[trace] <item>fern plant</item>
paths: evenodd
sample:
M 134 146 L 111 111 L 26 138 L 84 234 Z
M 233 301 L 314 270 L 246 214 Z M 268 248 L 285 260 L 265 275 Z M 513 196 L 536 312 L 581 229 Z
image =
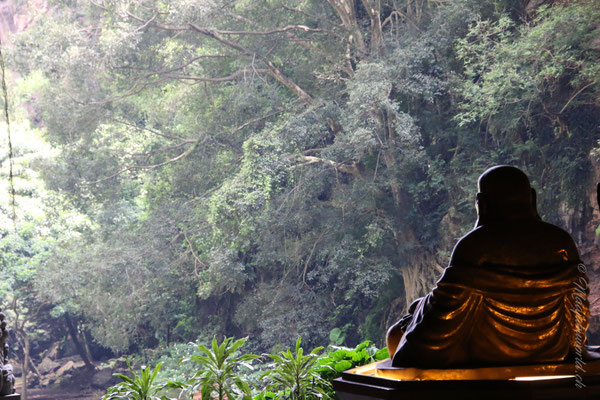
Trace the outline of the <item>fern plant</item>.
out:
M 202 345 L 196 345 L 201 354 L 196 354 L 187 359 L 200 364 L 201 368 L 195 375 L 195 376 L 184 385 L 185 390 L 191 395 L 200 392 L 202 399 L 209 399 L 228 400 L 239 399 L 247 400 L 251 399 L 251 390 L 248 384 L 237 375 L 237 368 L 241 365 L 248 365 L 246 362 L 259 357 L 252 354 L 236 355 L 237 350 L 246 343 L 247 338 L 235 340 L 235 342 L 233 337 L 225 339 L 221 344 L 218 344 L 216 339 L 213 339 L 210 349 Z
M 321 398 L 327 395 L 330 383 L 322 378 L 318 370 L 320 366 L 318 362 L 320 358 L 318 354 L 323 348 L 322 346 L 316 348 L 308 354 L 304 355 L 304 351 L 300 346 L 302 338 L 298 338 L 295 348 L 295 354 L 289 349 L 279 354 L 273 354 L 267 355 L 274 361 L 271 369 L 264 374 L 262 378 L 267 378 L 272 382 L 269 387 L 277 390 L 281 389 L 289 391 L 289 400 L 304 400 L 314 398 Z
M 105 396 L 103 396 L 103 400 L 160 400 L 166 398 L 158 395 L 160 391 L 165 387 L 156 385 L 154 381 L 163 363 L 158 363 L 152 372 L 150 367 L 142 367 L 139 375 L 134 371 L 130 363 L 129 359 L 125 360 L 132 377 L 119 373 L 113 375 L 117 377 L 123 381 L 109 388 Z

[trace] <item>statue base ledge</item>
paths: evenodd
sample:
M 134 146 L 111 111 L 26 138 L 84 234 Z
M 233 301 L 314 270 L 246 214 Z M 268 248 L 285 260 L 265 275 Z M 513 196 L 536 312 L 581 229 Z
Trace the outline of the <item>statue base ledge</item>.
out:
M 513 400 L 526 399 L 600 399 L 600 361 L 591 361 L 578 367 L 575 363 L 560 363 L 463 369 L 434 369 L 400 368 L 392 367 L 390 359 L 345 371 L 340 378 L 333 381 L 336 393 L 341 400 L 398 400 L 482 399 L 490 400 L 497 399 L 509 399 Z
M 20 394 L 16 393 L 8 395 L 0 396 L 0 400 L 20 400 L 21 398 Z
M 362 375 L 369 375 L 398 380 L 498 380 L 514 380 L 557 379 L 557 377 L 568 377 L 583 376 L 593 374 L 600 374 L 600 360 L 591 361 L 586 363 L 580 362 L 579 367 L 574 363 L 555 363 L 493 367 L 450 369 L 429 369 L 392 367 L 390 358 L 379 362 L 350 370 Z

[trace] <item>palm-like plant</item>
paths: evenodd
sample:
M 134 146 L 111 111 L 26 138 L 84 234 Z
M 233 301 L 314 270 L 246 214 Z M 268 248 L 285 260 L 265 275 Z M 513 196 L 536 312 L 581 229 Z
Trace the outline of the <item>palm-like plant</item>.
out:
M 251 390 L 248 384 L 237 376 L 236 370 L 240 365 L 244 364 L 248 361 L 258 357 L 257 355 L 247 354 L 236 356 L 236 351 L 246 342 L 247 338 L 244 338 L 234 341 L 234 338 L 225 338 L 221 344 L 217 344 L 217 339 L 212 339 L 211 350 L 202 345 L 196 345 L 202 354 L 198 354 L 191 356 L 189 360 L 199 363 L 202 367 L 188 383 L 186 386 L 188 391 L 192 394 L 200 392 L 203 399 L 211 399 L 214 395 L 219 400 L 230 399 L 250 399 Z
M 301 341 L 300 337 L 297 339 L 294 355 L 290 349 L 279 354 L 273 354 L 267 355 L 274 360 L 273 368 L 264 374 L 262 378 L 267 378 L 273 382 L 269 387 L 282 388 L 290 391 L 290 400 L 304 400 L 316 397 L 319 398 L 326 396 L 330 383 L 322 378 L 317 370 L 323 367 L 317 364 L 320 357 L 318 354 L 323 348 L 322 346 L 314 349 L 311 353 L 304 355 L 304 350 L 300 347 Z
M 123 381 L 111 387 L 107 390 L 107 394 L 103 398 L 103 400 L 115 400 L 119 399 L 136 400 L 159 400 L 163 397 L 157 395 L 163 388 L 163 386 L 154 385 L 154 381 L 163 363 L 158 363 L 152 372 L 149 366 L 141 369 L 140 374 L 136 373 L 131 366 L 129 360 L 125 360 L 132 376 L 130 377 L 121 373 L 113 374 Z

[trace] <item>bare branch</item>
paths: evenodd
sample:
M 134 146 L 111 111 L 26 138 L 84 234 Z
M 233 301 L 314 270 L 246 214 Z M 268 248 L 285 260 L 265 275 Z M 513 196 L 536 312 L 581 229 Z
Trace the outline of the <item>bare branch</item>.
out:
M 92 0 L 89 0 L 91 4 L 98 8 L 99 8 L 105 11 L 109 11 L 109 9 L 102 5 Z
M 160 163 L 144 165 L 138 165 L 136 164 L 127 166 L 121 169 L 109 176 L 95 181 L 87 182 L 89 184 L 98 184 L 114 178 L 128 171 L 139 169 L 155 169 L 178 161 L 186 157 L 194 151 L 201 142 L 203 137 L 194 140 L 177 137 L 170 137 L 183 141 L 179 145 L 169 147 L 170 150 L 181 147 L 186 144 L 191 144 L 190 147 L 175 157 L 169 159 Z M 241 125 L 229 131 L 230 135 L 236 133 L 252 124 L 262 121 L 270 117 L 280 113 L 283 111 L 277 111 L 267 115 L 247 121 Z M 151 132 L 159 134 L 158 132 L 150 130 Z
M 257 69 L 253 68 L 252 70 L 244 69 L 225 77 L 204 77 L 189 75 L 176 75 L 161 71 L 153 71 L 138 79 L 126 92 L 121 95 L 98 101 L 84 102 L 71 97 L 76 104 L 85 105 L 100 105 L 123 99 L 137 94 L 144 90 L 147 87 L 163 82 L 167 79 L 186 80 L 192 80 L 198 82 L 212 82 L 216 83 L 233 81 L 250 74 L 261 73 L 267 73 L 272 74 L 271 69 Z M 144 80 L 152 77 L 154 75 L 162 77 L 156 80 L 144 82 Z M 174 71 L 185 66 L 170 70 Z
M 143 26 L 152 26 L 158 29 L 170 31 L 186 31 L 190 30 L 189 27 L 184 26 L 166 25 L 160 24 L 153 20 L 156 15 L 156 13 L 149 21 L 139 17 L 131 13 L 130 11 L 126 10 L 126 14 L 131 18 L 143 24 Z
M 283 74 L 268 58 L 261 54 L 245 48 L 237 43 L 220 36 L 219 31 L 201 27 L 191 23 L 186 26 L 180 26 L 164 25 L 159 23 L 154 20 L 150 22 L 139 17 L 126 10 L 127 15 L 131 18 L 143 24 L 148 27 L 151 26 L 160 29 L 172 31 L 183 31 L 192 30 L 204 36 L 212 39 L 245 55 L 259 59 L 267 65 L 270 75 L 293 92 L 307 105 L 312 105 L 314 101 L 311 96 L 307 93 L 298 85 Z
M 217 41 L 246 55 L 255 57 L 263 61 L 267 66 L 271 75 L 272 76 L 298 96 L 302 101 L 308 105 L 312 105 L 314 101 L 311 96 L 307 93 L 299 86 L 288 78 L 267 58 L 263 55 L 252 51 L 228 39 L 226 39 L 218 35 L 215 31 L 208 29 L 199 27 L 191 23 L 188 25 L 195 31 L 207 37 L 209 37 Z
M 332 34 L 338 36 L 333 32 L 328 30 L 315 28 L 311 28 L 307 26 L 303 25 L 290 25 L 281 28 L 277 28 L 266 31 L 237 31 L 217 30 L 213 31 L 219 34 L 228 35 L 270 35 L 280 33 L 284 33 L 295 30 L 298 30 L 306 32 L 311 32 Z
M 128 153 L 129 156 L 133 158 L 134 157 L 145 157 L 146 161 L 147 160 L 151 157 L 158 154 L 165 153 L 180 149 L 190 143 L 190 141 L 184 141 L 186 142 L 182 142 L 175 145 L 169 146 L 152 151 L 148 153 L 149 152 L 143 153 Z
M 116 119 L 112 119 L 113 122 L 121 124 L 140 130 L 148 131 L 149 132 L 168 139 L 177 140 L 185 142 L 194 142 L 195 140 L 186 139 L 178 136 L 168 135 L 162 133 L 147 127 L 141 127 L 126 121 Z
M 209 266 L 201 260 L 194 250 L 193 245 L 191 241 L 188 237 L 185 231 L 182 231 L 184 238 L 188 245 L 191 253 L 194 259 L 194 273 L 197 278 L 199 276 L 197 268 L 198 263 L 203 269 L 208 269 Z
M 387 24 L 392 22 L 393 18 L 401 17 L 404 21 L 410 24 L 412 28 L 416 31 L 420 31 L 421 30 L 415 22 L 405 14 L 398 10 L 393 10 L 388 16 L 381 24 L 382 28 L 386 26 Z
M 264 116 L 253 119 L 246 122 L 230 131 L 229 130 L 230 135 L 238 132 L 250 125 L 255 123 L 260 122 L 266 119 L 281 113 L 283 111 L 281 110 L 282 111 L 277 111 Z
M 303 25 L 290 25 L 284 27 L 263 31 L 244 31 L 222 30 L 212 30 L 214 33 L 222 35 L 269 35 L 288 32 L 288 31 L 299 30 L 306 32 L 324 33 L 337 35 L 333 32 L 329 30 L 317 28 L 313 28 Z M 155 20 L 158 14 L 154 14 L 149 20 L 145 20 L 126 10 L 127 15 L 131 18 L 143 24 L 135 30 L 137 31 L 143 29 L 144 29 L 150 25 L 162 30 L 177 31 L 183 31 L 190 30 L 190 27 L 173 25 L 166 25 L 155 22 Z
M 288 31 L 285 35 L 292 41 L 314 52 L 320 56 L 327 60 L 333 64 L 335 64 L 339 61 L 335 59 L 327 52 L 321 50 L 315 46 L 310 43 L 310 39 L 302 38 L 299 37 L 292 32 Z M 233 13 L 229 13 L 229 15 L 236 19 L 240 20 L 252 26 L 262 29 L 265 29 L 261 25 L 243 16 Z M 346 60 L 345 66 L 344 64 L 341 69 L 350 77 L 354 76 L 354 71 L 351 64 Z M 344 41 L 347 39 L 341 36 L 334 33 L 335 32 L 327 31 L 338 37 L 340 40 Z
M 311 156 L 297 156 L 295 157 L 298 161 L 302 162 L 293 166 L 290 168 L 294 169 L 305 166 L 318 163 L 329 165 L 341 172 L 349 174 L 358 177 L 362 176 L 357 166 L 354 162 L 350 165 L 345 164 L 322 158 Z
M 240 78 L 250 76 L 256 73 L 269 73 L 270 71 L 266 69 L 254 69 L 250 70 L 244 69 L 227 76 L 221 77 L 205 77 L 189 75 L 182 75 L 164 74 L 163 76 L 173 79 L 182 80 L 190 80 L 198 82 L 211 82 L 215 83 L 233 81 L 237 80 Z
M 586 89 L 595 83 L 593 82 L 592 82 L 588 84 L 579 89 L 578 91 L 574 93 L 571 97 L 558 113 L 559 115 L 563 113 L 570 103 L 581 93 Z
M 310 14 L 305 11 L 295 8 L 289 7 L 285 5 L 282 5 L 282 8 L 286 9 L 286 10 L 301 14 L 302 15 L 315 19 L 320 19 L 318 16 Z M 338 28 L 342 27 L 340 26 L 342 25 L 331 23 L 333 22 L 326 19 L 323 21 L 329 24 Z
M 120 100 L 138 94 L 142 91 L 148 86 L 156 84 L 161 81 L 146 82 L 142 83 L 142 81 L 145 77 L 145 80 L 153 74 L 150 74 L 143 78 L 138 79 L 123 95 L 116 96 L 103 100 L 88 102 L 83 102 L 71 97 L 77 104 L 84 105 L 101 105 Z
M 194 151 L 198 142 L 191 146 L 186 150 L 177 156 L 163 162 L 155 164 L 147 165 L 131 165 L 126 167 L 107 177 L 94 181 L 88 183 L 92 184 L 97 184 L 111 179 L 125 172 L 137 169 L 155 169 L 169 164 L 178 161 L 182 159 Z
M 315 251 L 318 244 L 321 240 L 321 239 L 330 231 L 326 230 L 321 233 L 321 234 L 316 240 L 313 245 L 309 255 L 306 260 L 303 271 L 302 275 L 302 279 L 303 283 L 307 285 L 306 280 L 306 276 L 309 264 L 313 256 Z
M 175 72 L 176 71 L 181 70 L 190 65 L 196 61 L 200 59 L 209 58 L 225 58 L 232 57 L 235 55 L 231 54 L 205 54 L 203 55 L 199 55 L 194 57 L 187 62 L 182 65 L 173 68 L 168 70 L 163 71 L 163 73 Z
M 135 29 L 134 32 L 138 32 L 143 30 L 152 23 L 153 23 L 156 18 L 158 15 L 159 14 L 154 14 L 149 20 L 142 25 Z

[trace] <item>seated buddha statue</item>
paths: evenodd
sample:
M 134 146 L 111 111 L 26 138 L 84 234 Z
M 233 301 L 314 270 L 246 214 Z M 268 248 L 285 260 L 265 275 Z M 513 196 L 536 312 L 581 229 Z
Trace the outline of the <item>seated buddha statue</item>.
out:
M 496 166 L 485 171 L 479 178 L 476 205 L 478 218 L 474 229 L 458 241 L 452 253 L 448 266 L 432 291 L 410 305 L 407 315 L 389 329 L 386 339 L 394 367 L 441 368 L 462 368 L 559 362 L 573 359 L 578 354 L 594 358 L 583 348 L 589 319 L 588 282 L 585 267 L 581 262 L 577 249 L 570 235 L 559 227 L 542 221 L 537 212 L 535 191 L 531 187 L 527 176 L 519 169 L 509 166 Z

